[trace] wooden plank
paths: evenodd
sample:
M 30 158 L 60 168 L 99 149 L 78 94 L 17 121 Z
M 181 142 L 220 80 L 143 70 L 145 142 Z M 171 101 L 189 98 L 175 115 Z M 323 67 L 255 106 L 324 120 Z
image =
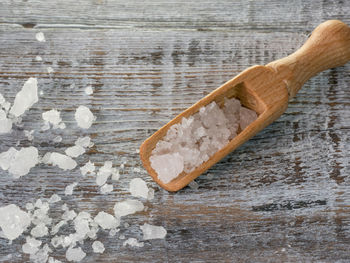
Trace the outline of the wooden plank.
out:
M 307 35 L 293 32 L 233 32 L 217 31 L 95 30 L 45 29 L 46 43 L 40 43 L 35 40 L 37 30 L 9 28 L 0 32 L 0 92 L 11 102 L 27 78 L 33 76 L 39 78 L 40 100 L 23 118 L 23 127 L 15 127 L 11 135 L 0 135 L 0 153 L 12 146 L 26 146 L 32 144 L 24 138 L 23 130 L 35 129 L 33 145 L 38 147 L 41 155 L 48 151 L 62 152 L 80 136 L 91 135 L 96 147 L 77 160 L 81 165 L 90 159 L 100 166 L 105 160 L 112 160 L 117 167 L 126 159 L 126 167 L 119 182 L 114 183 L 115 191 L 109 195 L 100 196 L 93 177 L 81 178 L 78 169 L 68 172 L 44 165 L 34 168 L 30 174 L 15 181 L 4 171 L 0 170 L 0 206 L 14 202 L 23 208 L 26 201 L 50 197 L 53 192 L 63 195 L 64 187 L 70 183 L 80 181 L 72 197 L 62 197 L 69 207 L 95 215 L 102 209 L 112 213 L 113 204 L 130 196 L 127 190 L 130 179 L 140 176 L 156 189 L 155 200 L 145 203 L 149 210 L 123 219 L 120 233 L 128 237 L 142 238 L 138 226 L 146 222 L 163 226 L 169 231 L 166 240 L 146 241 L 144 248 L 125 248 L 118 236 L 110 238 L 107 231 L 101 231 L 97 237 L 106 245 L 106 252 L 100 256 L 88 252 L 87 262 L 106 262 L 114 260 L 118 262 L 230 262 L 333 261 L 349 259 L 348 244 L 350 240 L 349 221 L 349 124 L 350 109 L 349 98 L 350 65 L 327 71 L 310 80 L 291 103 L 287 111 L 280 119 L 198 179 L 199 190 L 187 188 L 173 195 L 158 188 L 143 170 L 140 174 L 133 172 L 133 167 L 142 167 L 135 150 L 145 138 L 185 108 L 245 68 L 254 64 L 265 64 L 290 53 L 305 41 Z M 41 113 L 52 108 L 60 109 L 68 129 L 41 132 Z M 74 114 L 77 105 L 88 105 L 97 117 L 96 123 L 87 131 L 82 131 L 75 125 Z M 20 238 L 9 245 L 0 238 L 0 260 L 6 262 L 8 254 L 12 254 L 11 262 L 28 261 L 28 257 L 20 252 L 24 239 Z M 84 95 L 84 87 L 92 85 L 95 91 L 91 96 Z M 64 260 L 64 248 L 53 253 L 56 258 Z M 62 211 L 58 205 L 52 212 L 52 217 L 58 217 Z M 60 144 L 51 142 L 57 134 L 64 138 Z M 91 251 L 91 240 L 81 246 L 86 251 Z M 50 75 L 46 72 L 49 65 L 56 71 Z M 37 55 L 43 56 L 43 63 L 35 60 Z M 67 234 L 72 230 L 71 226 L 63 231 Z
M 206 0 L 192 1 L 177 0 L 173 1 L 155 1 L 151 0 L 139 1 L 135 0 L 123 1 L 91 0 L 90 1 L 76 0 L 55 1 L 51 0 L 43 2 L 39 0 L 21 1 L 3 0 L 0 4 L 0 22 L 21 24 L 25 27 L 31 27 L 35 26 L 42 27 L 68 26 L 75 27 L 96 27 L 101 28 L 106 27 L 129 28 L 165 28 L 176 29 L 180 28 L 204 30 L 257 30 L 280 31 L 292 31 L 309 30 L 325 20 L 332 19 L 339 19 L 349 24 L 350 6 L 348 2 L 315 0 L 309 1 L 295 0 L 282 2 L 277 0 L 249 1 L 240 0 L 236 1 L 221 0 L 215 2 Z

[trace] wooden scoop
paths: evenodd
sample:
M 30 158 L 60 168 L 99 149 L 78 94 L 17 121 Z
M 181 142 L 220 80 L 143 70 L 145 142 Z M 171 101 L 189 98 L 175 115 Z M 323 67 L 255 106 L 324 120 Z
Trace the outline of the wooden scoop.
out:
M 350 60 L 350 27 L 338 20 L 330 20 L 321 24 L 314 30 L 309 38 L 303 46 L 294 53 L 286 57 L 270 63 L 265 66 L 253 66 L 247 69 L 215 90 L 192 106 L 180 114 L 160 129 L 145 141 L 140 148 L 140 156 L 144 166 L 152 177 L 160 186 L 169 191 L 176 191 L 184 187 L 201 174 L 256 134 L 279 117 L 287 108 L 289 99 L 293 98 L 305 82 L 318 73 L 327 69 L 343 65 Z M 181 121 L 183 117 L 188 117 L 199 111 L 200 108 L 214 101 L 221 106 L 225 97 L 230 98 L 234 97 L 240 100 L 242 105 L 253 110 L 258 113 L 258 118 L 242 131 L 223 148 L 217 152 L 207 161 L 203 163 L 193 171 L 189 173 L 182 172 L 181 174 L 170 182 L 166 184 L 159 180 L 156 173 L 151 166 L 149 158 L 158 141 L 161 140 L 171 126 Z

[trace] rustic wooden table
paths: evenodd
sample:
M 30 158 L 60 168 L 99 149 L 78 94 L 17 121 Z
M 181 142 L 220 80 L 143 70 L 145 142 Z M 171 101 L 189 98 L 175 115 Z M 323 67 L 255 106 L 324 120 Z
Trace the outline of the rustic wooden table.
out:
M 350 25 L 350 1 L 279 1 L 275 0 L 253 1 L 202 0 L 196 1 L 114 1 L 102 0 L 22 1 L 2 0 L 0 4 L 0 92 L 11 103 L 27 78 L 36 76 L 40 92 L 40 99 L 23 118 L 22 126 L 14 126 L 12 134 L 0 135 L 0 153 L 12 146 L 19 147 L 34 145 L 42 156 L 49 151 L 64 152 L 79 136 L 90 135 L 95 145 L 89 152 L 77 159 L 80 166 L 90 159 L 98 166 L 110 159 L 116 167 L 126 162 L 120 181 L 114 183 L 114 193 L 101 195 L 92 176 L 83 179 L 78 168 L 68 172 L 41 163 L 27 175 L 15 181 L 7 172 L 0 170 L 0 206 L 15 203 L 24 209 L 25 203 L 57 193 L 69 207 L 78 211 L 87 211 L 94 215 L 103 210 L 112 213 L 115 202 L 129 198 L 128 185 L 131 178 L 141 177 L 156 190 L 154 200 L 145 202 L 146 211 L 126 217 L 116 237 L 110 237 L 107 231 L 100 231 L 97 238 L 105 244 L 106 250 L 102 255 L 91 253 L 91 241 L 86 241 L 82 247 L 87 253 L 86 262 L 350 262 L 350 136 L 350 64 L 323 72 L 309 81 L 292 101 L 282 117 L 197 179 L 198 189 L 186 188 L 176 193 L 169 193 L 155 185 L 145 171 L 135 172 L 133 167 L 142 167 L 136 150 L 143 140 L 183 110 L 244 69 L 255 64 L 264 64 L 292 53 L 306 40 L 309 33 L 320 23 L 329 19 L 339 19 Z M 138 248 L 125 247 L 119 236 L 142 238 L 139 225 L 146 223 L 164 226 L 169 232 L 164 240 L 146 241 L 144 247 Z M 29 257 L 20 251 L 25 239 L 22 235 L 10 245 L 6 239 L 0 238 L 0 262 L 29 262 Z M 41 113 L 52 108 L 59 109 L 67 128 L 63 130 L 40 131 L 42 124 Z M 78 105 L 88 105 L 98 119 L 89 130 L 80 130 L 75 123 L 74 112 Z M 64 196 L 64 189 L 69 183 L 80 181 L 72 196 Z M 50 255 L 65 262 L 65 249 L 59 248 Z M 32 143 L 24 135 L 23 130 L 35 130 Z M 45 34 L 46 42 L 39 42 L 34 38 L 37 31 Z M 62 212 L 58 206 L 52 209 L 51 216 L 55 218 Z M 83 90 L 88 86 L 95 88 L 93 95 L 86 95 Z M 55 143 L 51 140 L 59 134 L 63 142 Z M 52 67 L 54 72 L 48 75 L 46 67 Z M 38 54 L 44 61 L 35 61 Z M 48 243 L 50 237 L 41 238 Z

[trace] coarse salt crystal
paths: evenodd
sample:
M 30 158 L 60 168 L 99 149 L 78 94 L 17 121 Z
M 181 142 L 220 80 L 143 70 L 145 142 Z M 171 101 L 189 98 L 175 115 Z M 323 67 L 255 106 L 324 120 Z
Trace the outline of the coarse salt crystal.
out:
M 14 103 L 11 109 L 10 110 L 10 114 L 12 114 L 16 117 L 20 116 L 35 103 L 38 102 L 38 96 L 37 79 L 35 78 L 29 78 L 24 84 L 21 90 L 16 95 Z
M 48 202 L 52 204 L 53 203 L 55 203 L 61 201 L 61 197 L 56 194 L 53 194 L 50 198 Z
M 12 128 L 12 120 L 7 118 L 6 114 L 5 110 L 4 112 L 0 107 L 0 134 L 3 134 L 11 132 Z
M 84 91 L 85 91 L 85 94 L 89 95 L 93 94 L 93 88 L 91 86 L 87 86 L 89 87 L 86 87 Z
M 104 229 L 113 229 L 119 226 L 120 222 L 121 221 L 113 216 L 113 215 L 103 212 L 104 211 L 100 212 L 95 216 L 94 220 L 98 225 Z
M 62 120 L 60 116 L 60 112 L 55 109 L 51 109 L 51 110 L 43 112 L 42 115 L 43 120 L 50 123 L 54 125 L 58 125 Z
M 143 226 L 140 226 L 141 231 L 142 229 L 143 235 L 143 240 L 156 239 L 162 239 L 166 237 L 167 232 L 164 227 L 160 226 L 156 226 L 145 223 Z
M 148 197 L 149 190 L 145 181 L 140 178 L 135 178 L 131 180 L 129 186 L 129 190 L 132 196 L 139 197 L 141 197 L 147 199 Z
M 113 191 L 113 185 L 111 184 L 104 184 L 101 188 L 100 186 L 100 190 L 101 194 L 104 194 L 109 193 Z
M 22 245 L 22 251 L 27 254 L 34 254 L 38 251 L 40 246 L 42 242 L 34 238 L 28 237 L 26 237 L 26 243 Z
M 143 247 L 144 245 L 144 243 L 143 242 L 139 242 L 137 239 L 133 238 L 131 238 L 127 239 L 125 242 L 124 240 L 123 246 L 127 246 L 128 245 L 132 247 Z
M 83 166 L 80 168 L 81 174 L 85 176 L 85 175 L 89 173 L 90 174 L 95 174 L 94 171 L 95 171 L 95 167 L 94 163 L 92 163 L 89 159 L 89 162 L 88 162 Z
M 94 241 L 92 245 L 93 251 L 95 253 L 103 253 L 105 250 L 105 248 L 102 242 L 98 241 Z
M 47 163 L 50 164 L 55 165 L 64 170 L 70 170 L 74 169 L 77 165 L 76 161 L 75 161 L 70 157 L 59 153 L 53 152 L 51 153 L 49 153 Z
M 85 258 L 86 254 L 80 247 L 75 248 L 69 247 L 66 252 L 66 258 L 69 262 L 70 261 L 78 262 Z
M 143 203 L 137 200 L 127 199 L 127 200 L 119 202 L 116 203 L 114 207 L 114 212 L 116 217 L 121 217 L 141 211 L 145 208 L 144 207 Z
M 45 42 L 46 40 L 43 32 L 38 32 L 38 34 L 37 32 L 35 36 L 37 40 L 37 41 L 41 42 Z
M 71 156 L 69 157 L 73 157 L 75 158 L 83 154 L 84 152 L 85 154 L 85 148 L 82 147 L 77 145 L 75 145 L 70 147 L 65 150 L 66 155 Z
M 92 113 L 88 107 L 84 106 L 79 106 L 76 111 L 75 114 L 75 119 L 77 123 L 80 128 L 86 129 L 90 128 L 93 122 L 96 118 L 95 117 Z
M 39 224 L 31 230 L 31 235 L 34 237 L 42 237 L 47 235 L 48 233 L 48 229 L 45 225 L 44 223 L 41 223 Z
M 50 74 L 54 72 L 54 69 L 51 67 L 47 67 L 47 72 Z
M 68 195 L 72 195 L 73 193 L 74 188 L 76 187 L 78 183 L 77 182 L 73 182 L 75 183 L 69 184 L 68 187 L 67 185 L 65 189 L 65 193 L 66 197 Z
M 2 230 L 3 234 L 3 236 L 10 240 L 13 240 L 20 236 L 27 228 L 30 225 L 31 221 L 29 214 L 20 209 L 19 207 L 13 204 L 9 204 L 11 205 L 0 207 L 0 226 Z

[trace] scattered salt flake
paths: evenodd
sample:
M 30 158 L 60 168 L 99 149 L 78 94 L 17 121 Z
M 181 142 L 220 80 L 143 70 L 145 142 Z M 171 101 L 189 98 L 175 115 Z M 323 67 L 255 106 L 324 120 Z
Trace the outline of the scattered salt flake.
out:
M 85 94 L 89 95 L 93 94 L 93 88 L 91 86 L 87 86 L 89 87 L 86 87 L 84 91 L 85 91 Z
M 62 130 L 66 128 L 66 124 L 62 122 L 58 124 L 57 128 L 61 129 Z
M 42 61 L 42 57 L 40 56 L 36 56 L 35 59 L 37 61 Z
M 113 185 L 111 184 L 104 184 L 101 188 L 100 186 L 100 190 L 101 194 L 104 194 L 109 193 L 113 191 Z
M 68 187 L 67 185 L 65 189 L 65 193 L 66 197 L 68 195 L 72 195 L 73 193 L 74 188 L 76 187 L 78 183 L 77 182 L 73 182 L 75 183 L 69 184 Z
M 65 150 L 66 155 L 70 156 L 75 158 L 83 154 L 84 152 L 85 154 L 85 148 L 82 147 L 77 145 L 75 145 L 70 147 Z
M 94 221 L 96 223 L 101 227 L 104 229 L 113 229 L 119 226 L 120 222 L 119 219 L 115 218 L 113 215 L 106 213 L 102 211 L 103 212 L 99 212 L 98 215 L 95 216 Z
M 74 210 L 67 210 L 63 213 L 62 218 L 65 221 L 69 221 L 74 219 L 77 215 Z
M 53 140 L 53 142 L 58 143 L 62 141 L 62 137 L 60 136 L 56 136 Z
M 37 32 L 35 36 L 37 41 L 41 42 L 45 42 L 46 40 L 43 32 Z
M 127 200 L 115 203 L 114 210 L 115 215 L 117 218 L 138 212 L 143 210 L 144 208 L 144 207 L 143 203 L 137 200 L 127 199 Z
M 111 229 L 109 232 L 109 236 L 115 236 L 117 232 L 119 232 L 120 229 L 114 228 L 115 229 Z
M 154 194 L 155 192 L 153 188 L 149 188 L 147 199 L 149 200 L 153 200 L 154 198 Z
M 105 250 L 105 248 L 102 242 L 98 241 L 94 241 L 92 245 L 93 251 L 95 253 L 103 253 Z
M 138 173 L 141 172 L 141 169 L 137 167 L 135 167 L 134 166 L 133 171 Z
M 84 136 L 86 137 L 80 137 L 75 141 L 75 145 L 80 146 L 85 148 L 90 147 L 94 146 L 93 145 L 92 141 L 91 143 L 91 138 L 88 136 Z
M 143 247 L 144 245 L 144 243 L 143 242 L 139 242 L 137 239 L 133 238 L 131 238 L 127 239 L 125 242 L 124 240 L 123 246 L 127 246 L 128 245 L 132 247 Z
M 50 154 L 47 162 L 50 164 L 55 165 L 64 170 L 70 170 L 74 169 L 77 165 L 76 161 L 74 161 L 71 157 L 55 152 L 50 153 Z
M 143 235 L 143 240 L 156 239 L 162 239 L 166 237 L 167 232 L 165 228 L 161 226 L 156 226 L 145 223 L 143 226 L 140 226 L 141 231 L 142 229 Z
M 38 251 L 40 246 L 42 242 L 34 238 L 28 237 L 26 237 L 26 243 L 22 245 L 22 249 L 24 253 L 29 254 L 34 254 Z
M 60 112 L 55 109 L 51 109 L 51 110 L 43 112 L 42 115 L 43 120 L 50 123 L 54 125 L 58 125 L 62 120 L 60 116 Z
M 7 118 L 6 113 L 7 112 L 3 111 L 0 107 L 0 134 L 3 134 L 11 132 L 12 126 L 12 120 Z
M 28 131 L 29 130 L 24 130 L 24 134 L 30 142 L 31 141 L 34 139 L 33 132 L 34 134 L 34 130 Z
M 62 263 L 62 261 L 55 259 L 51 257 L 48 258 L 48 263 Z
M 34 205 L 31 203 L 27 203 L 26 206 L 25 206 L 28 211 L 32 211 L 34 209 Z
M 35 78 L 29 78 L 24 84 L 21 90 L 17 94 L 15 98 L 14 103 L 11 109 L 10 110 L 10 114 L 12 114 L 16 117 L 20 116 L 35 103 L 38 102 L 38 94 L 37 79 Z
M 12 147 L 7 151 L 0 154 L 0 167 L 4 170 L 8 170 L 12 174 L 14 178 L 18 178 L 29 173 L 30 169 L 34 167 L 39 161 L 38 150 L 34 147 L 31 146 L 26 148 L 24 147 L 18 151 Z
M 43 126 L 41 128 L 42 131 L 45 131 L 50 129 L 50 125 L 49 122 L 44 122 Z
M 51 67 L 47 67 L 47 72 L 50 74 L 54 72 L 54 69 Z
M 106 161 L 102 167 L 99 170 L 96 177 L 96 184 L 99 186 L 101 186 L 106 183 L 107 179 L 109 178 L 113 171 L 112 166 L 112 162 L 110 161 Z
M 69 247 L 66 252 L 66 258 L 69 262 L 70 261 L 78 262 L 85 258 L 86 254 L 80 247 L 75 248 Z
M 35 263 L 43 263 L 47 262 L 49 256 L 48 254 L 52 251 L 46 243 L 43 247 L 44 248 L 39 249 L 35 254 L 30 254 L 30 261 L 34 262 Z
M 62 220 L 60 221 L 55 225 L 52 227 L 50 234 L 53 235 L 57 234 L 60 228 L 68 222 L 64 220 Z
M 0 92 L 0 106 L 2 106 L 6 101 L 2 94 Z
M 45 225 L 44 223 L 41 223 L 39 224 L 31 230 L 31 235 L 34 237 L 42 237 L 47 235 L 48 233 L 48 229 Z
M 31 221 L 29 214 L 22 210 L 17 206 L 13 204 L 8 205 L 3 207 L 0 207 L 0 226 L 2 230 L 3 234 L 3 236 L 10 240 L 13 240 L 20 236 L 27 228 L 30 225 Z
M 48 202 L 52 204 L 53 203 L 55 203 L 61 201 L 61 197 L 56 194 L 53 194 L 48 201 Z
M 88 107 L 84 106 L 79 106 L 76 111 L 75 114 L 75 119 L 79 127 L 86 129 L 90 128 L 93 122 L 96 118 L 95 117 L 92 113 Z
M 89 162 L 88 162 L 83 166 L 80 168 L 81 174 L 85 176 L 87 174 L 94 174 L 95 168 L 94 162 L 93 164 L 89 159 Z
M 116 170 L 112 172 L 112 177 L 110 178 L 114 181 L 118 181 L 120 177 L 120 175 L 119 170 L 115 169 Z
M 140 178 L 135 178 L 131 180 L 129 186 L 129 190 L 132 196 L 139 197 L 141 197 L 147 199 L 148 197 L 149 190 L 145 181 Z
M 193 180 L 193 181 L 190 182 L 189 185 L 190 188 L 196 190 L 200 187 L 199 186 L 197 182 Z

